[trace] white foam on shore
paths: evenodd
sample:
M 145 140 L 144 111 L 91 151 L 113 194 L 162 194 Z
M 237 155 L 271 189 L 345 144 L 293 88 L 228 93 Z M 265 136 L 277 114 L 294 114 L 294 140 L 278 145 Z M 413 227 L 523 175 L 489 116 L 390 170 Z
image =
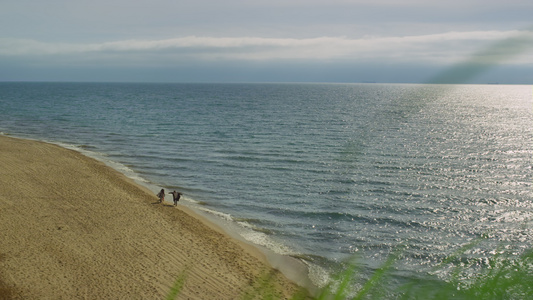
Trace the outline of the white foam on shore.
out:
M 279 255 L 292 256 L 298 255 L 298 253 L 281 243 L 276 241 L 266 234 L 265 233 L 255 229 L 250 223 L 243 221 L 237 221 L 229 214 L 217 211 L 201 206 L 195 206 L 194 209 L 209 215 L 207 219 L 213 220 L 213 216 L 219 219 L 216 223 L 228 233 L 233 235 L 237 234 L 238 238 L 254 245 L 263 247 Z
M 256 230 L 249 223 L 241 221 L 237 221 L 229 214 L 215 211 L 205 207 L 193 205 L 188 207 L 198 214 L 203 216 L 221 229 L 230 236 L 235 239 L 253 246 L 264 254 L 272 267 L 280 271 L 289 279 L 295 283 L 308 289 L 310 293 L 315 294 L 318 287 L 324 286 L 324 282 L 329 280 L 329 276 L 325 269 L 298 258 L 298 253 L 283 244 L 276 241 L 266 234 Z

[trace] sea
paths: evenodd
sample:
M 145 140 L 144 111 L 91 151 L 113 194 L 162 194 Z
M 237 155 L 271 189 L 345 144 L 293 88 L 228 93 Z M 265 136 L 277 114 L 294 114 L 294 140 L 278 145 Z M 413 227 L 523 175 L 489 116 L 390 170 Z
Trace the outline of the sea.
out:
M 179 191 L 184 195 L 180 203 L 204 214 L 243 240 L 279 255 L 297 259 L 308 266 L 308 277 L 318 286 L 324 286 L 336 274 L 355 261 L 362 278 L 369 278 L 393 255 L 400 253 L 391 271 L 393 285 L 414 279 L 449 281 L 451 268 L 437 269 L 439 264 L 454 256 L 460 257 L 455 263 L 472 269 L 464 277 L 474 276 L 479 268 L 489 267 L 490 258 L 503 251 L 518 256 L 531 249 L 533 206 L 532 177 L 533 137 L 533 88 L 528 85 L 477 85 L 282 83 L 213 84 L 201 83 L 112 83 L 4 82 L 0 84 L 0 134 L 55 143 L 101 160 L 151 189 L 155 193 L 160 189 Z

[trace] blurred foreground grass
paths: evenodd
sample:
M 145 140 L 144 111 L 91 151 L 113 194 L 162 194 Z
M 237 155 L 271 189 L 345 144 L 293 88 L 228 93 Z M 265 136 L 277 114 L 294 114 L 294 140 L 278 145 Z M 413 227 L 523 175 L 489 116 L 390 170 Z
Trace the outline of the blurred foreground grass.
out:
M 295 293 L 290 299 L 295 300 L 311 299 L 324 300 L 367 299 L 498 299 L 533 299 L 533 252 L 531 248 L 522 255 L 517 257 L 510 251 L 497 250 L 495 255 L 488 259 L 486 266 L 479 270 L 477 274 L 464 277 L 464 273 L 471 273 L 470 266 L 462 263 L 462 258 L 470 247 L 477 242 L 472 242 L 446 258 L 442 263 L 435 267 L 435 271 L 447 269 L 450 275 L 447 280 L 428 279 L 409 279 L 406 283 L 393 287 L 388 283 L 395 264 L 401 258 L 402 250 L 398 250 L 389 256 L 387 260 L 366 279 L 362 279 L 358 272 L 359 268 L 357 262 L 350 263 L 343 271 L 336 275 L 330 283 L 319 290 L 317 295 L 311 296 L 303 289 Z M 269 275 L 265 274 L 256 279 L 252 285 L 246 289 L 241 298 L 245 300 L 254 299 L 278 299 Z M 179 294 L 185 283 L 186 276 L 183 272 L 178 278 L 166 299 L 179 299 Z

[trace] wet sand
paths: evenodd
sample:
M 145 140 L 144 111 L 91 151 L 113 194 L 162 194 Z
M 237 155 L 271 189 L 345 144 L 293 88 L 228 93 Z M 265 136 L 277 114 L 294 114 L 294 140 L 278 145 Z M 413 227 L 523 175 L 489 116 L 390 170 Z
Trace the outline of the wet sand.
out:
M 272 293 L 275 299 L 288 298 L 301 289 L 269 264 L 264 254 L 256 248 L 232 238 L 207 220 L 182 206 L 174 207 L 169 204 L 157 204 L 158 200 L 154 193 L 100 162 L 74 151 L 42 142 L 0 136 L 0 299 L 165 299 L 178 277 L 186 277 L 177 299 L 237 299 L 247 295 L 253 295 L 267 277 L 272 288 L 262 288 L 260 293 Z

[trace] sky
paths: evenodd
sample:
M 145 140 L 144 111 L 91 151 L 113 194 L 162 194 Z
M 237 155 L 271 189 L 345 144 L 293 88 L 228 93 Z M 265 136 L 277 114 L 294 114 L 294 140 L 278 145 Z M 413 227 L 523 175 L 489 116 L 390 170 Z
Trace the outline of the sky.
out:
M 531 84 L 533 79 L 533 1 L 515 0 L 395 0 L 196 0 L 192 1 L 174 0 L 46 0 L 1 0 L 0 5 L 0 81 L 185 82 L 359 82 L 414 83 L 434 82 Z

